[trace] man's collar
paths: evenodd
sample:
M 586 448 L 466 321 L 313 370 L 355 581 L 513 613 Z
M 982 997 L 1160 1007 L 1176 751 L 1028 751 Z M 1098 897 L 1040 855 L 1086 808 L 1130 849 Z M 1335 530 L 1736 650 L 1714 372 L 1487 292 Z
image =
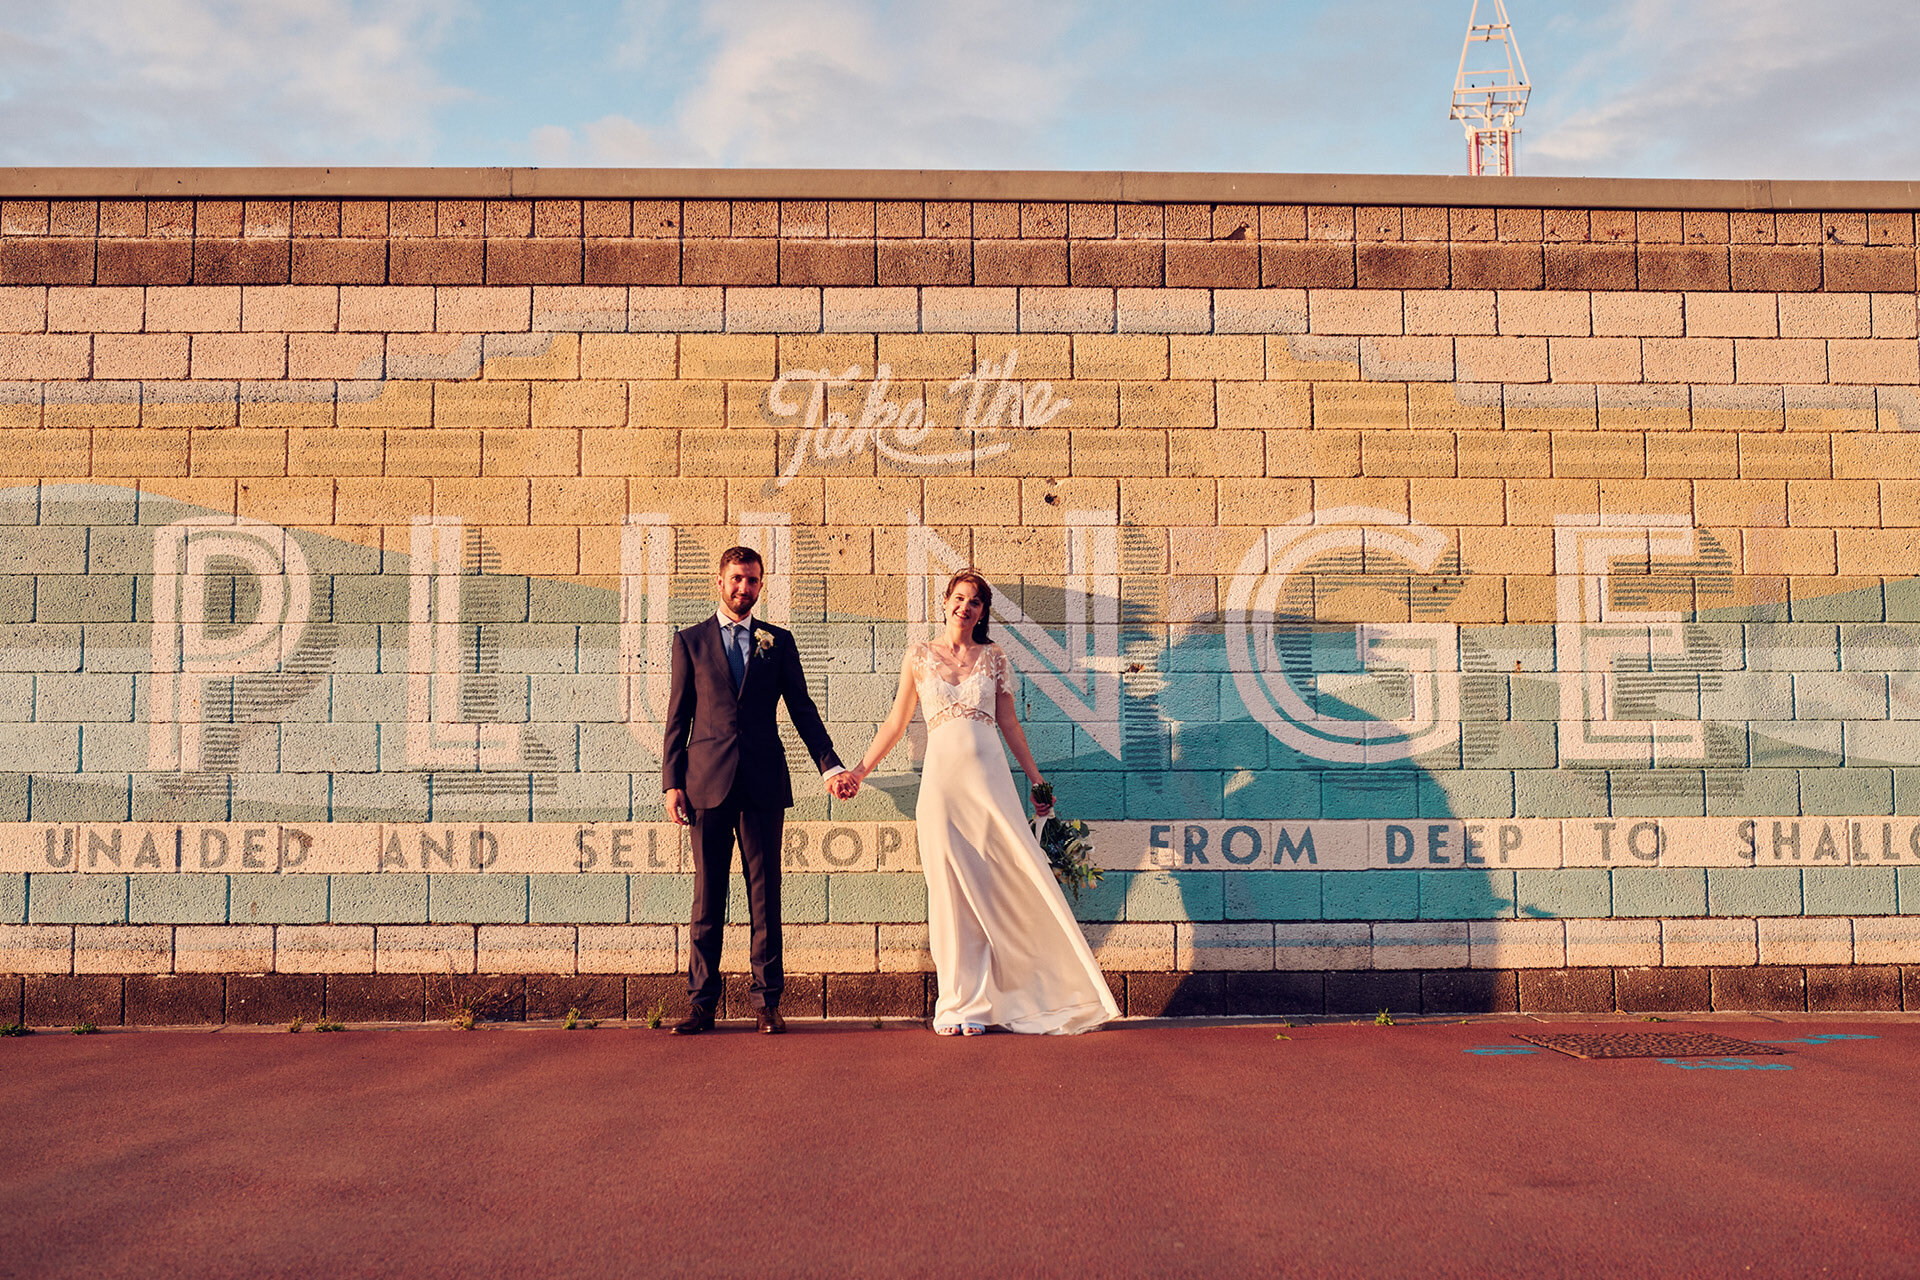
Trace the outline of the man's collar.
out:
M 723 628 L 736 625 L 747 625 L 750 629 L 753 622 L 751 612 L 736 623 L 723 609 L 716 607 L 715 617 L 719 625 Z

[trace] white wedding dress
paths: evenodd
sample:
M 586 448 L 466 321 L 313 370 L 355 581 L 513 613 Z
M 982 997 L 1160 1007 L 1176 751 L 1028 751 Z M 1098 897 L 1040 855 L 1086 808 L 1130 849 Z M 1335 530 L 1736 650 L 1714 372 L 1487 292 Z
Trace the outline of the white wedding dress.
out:
M 936 1029 L 974 1022 L 1023 1033 L 1076 1034 L 1119 1016 L 1119 1010 L 1046 857 L 1024 816 L 993 713 L 998 691 L 1011 678 L 1006 659 L 996 645 L 982 649 L 970 670 L 954 670 L 928 643 L 912 645 L 906 659 L 927 725 L 927 744 L 916 812 L 917 836 L 928 892 L 930 948 L 937 971 L 939 996 L 934 1019 Z

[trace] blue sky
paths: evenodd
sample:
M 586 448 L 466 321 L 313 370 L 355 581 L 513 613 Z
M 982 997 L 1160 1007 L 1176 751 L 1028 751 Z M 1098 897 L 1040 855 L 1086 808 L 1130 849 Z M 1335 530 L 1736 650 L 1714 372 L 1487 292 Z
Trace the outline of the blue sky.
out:
M 451 0 L 0 0 L 0 164 L 363 164 L 1090 169 L 1449 173 L 1464 169 L 1464 141 L 1446 110 L 1470 0 Z M 1523 174 L 1776 178 L 1920 178 L 1920 7 L 1910 0 L 1512 0 L 1508 8 L 1536 88 L 1519 146 Z

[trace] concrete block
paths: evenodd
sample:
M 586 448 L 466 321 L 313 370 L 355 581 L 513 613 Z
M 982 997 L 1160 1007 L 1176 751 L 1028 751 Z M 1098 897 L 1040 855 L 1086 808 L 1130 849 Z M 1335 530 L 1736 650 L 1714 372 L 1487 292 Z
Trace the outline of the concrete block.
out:
M 1224 917 L 1229 920 L 1319 920 L 1322 916 L 1322 874 L 1317 872 L 1278 873 L 1264 872 L 1229 872 L 1223 875 Z
M 1662 963 L 1671 966 L 1734 966 L 1756 964 L 1758 958 L 1756 922 L 1748 919 L 1682 919 L 1661 921 Z
M 222 976 L 210 974 L 193 974 L 130 975 L 124 983 L 123 1015 L 125 1026 L 203 1026 L 225 1022 L 226 982 Z
M 1467 967 L 1469 959 L 1469 923 L 1421 921 L 1410 922 L 1377 923 L 1372 926 L 1372 967 L 1376 969 L 1438 969 Z
M 149 974 L 171 972 L 173 957 L 173 928 L 163 925 L 80 925 L 74 931 L 74 973 Z
M 1475 968 L 1511 969 L 1516 968 L 1562 968 L 1570 964 L 1566 942 L 1566 926 L 1559 920 L 1477 920 L 1469 923 L 1470 965 Z
M 1020 332 L 1049 334 L 1054 333 L 1113 332 L 1115 327 L 1115 292 L 1110 289 L 1055 287 L 1038 287 L 1019 289 Z
M 1802 769 L 1800 777 L 1801 812 L 1808 814 L 1824 814 L 1840 816 L 1887 813 L 1892 811 L 1893 783 L 1891 769 L 1850 767 Z
M 26 874 L 18 872 L 0 873 L 0 924 L 24 924 L 26 917 Z
M 924 333 L 1013 333 L 1019 329 L 1017 289 L 1008 287 L 981 288 L 928 286 L 921 289 L 921 326 Z
M 875 926 L 860 924 L 783 925 L 784 965 L 790 973 L 842 973 L 875 972 L 877 967 Z M 724 945 L 726 954 L 745 958 L 750 950 L 745 926 L 728 926 Z
M 880 288 L 830 288 L 822 289 L 822 328 L 829 333 L 851 333 L 918 332 L 920 325 L 920 302 L 918 290 L 904 287 Z
M 1613 871 L 1613 915 L 1629 917 L 1663 917 L 1704 915 L 1707 909 L 1706 868 L 1664 868 L 1622 868 Z
M 372 723 L 311 723 L 289 720 L 281 724 L 280 767 L 287 772 L 371 772 L 378 768 L 378 730 Z
M 1372 938 L 1370 926 L 1366 924 L 1278 923 L 1274 925 L 1275 969 L 1290 971 L 1342 970 L 1365 969 L 1371 966 Z
M 1797 868 L 1783 867 L 1733 868 L 1715 867 L 1707 870 L 1708 890 L 1708 910 L 1716 916 L 1796 916 L 1802 914 L 1801 873 Z
M 273 927 L 266 925 L 182 925 L 174 930 L 173 949 L 173 970 L 178 973 L 265 973 L 273 970 L 275 955 Z
M 629 921 L 640 924 L 685 924 L 690 920 L 693 894 L 693 876 L 688 873 L 667 873 L 634 876 L 630 878 Z
M 375 973 L 465 974 L 474 972 L 474 925 L 381 925 L 375 931 Z
M 1069 901 L 1077 919 L 1084 921 L 1118 921 L 1124 919 L 1126 898 L 1131 887 L 1132 873 L 1117 871 L 1107 871 L 1098 883 L 1079 892 L 1077 896 L 1069 893 Z M 1317 889 L 1315 899 L 1315 914 L 1312 918 L 1317 918 Z M 1246 918 L 1266 918 L 1256 915 L 1251 915 Z
M 667 925 L 582 925 L 577 930 L 577 971 L 581 973 L 674 973 L 682 967 L 676 950 L 675 929 Z
M 1099 966 L 1106 971 L 1172 971 L 1175 966 L 1175 926 L 1171 924 L 1127 923 L 1084 924 L 1083 929 Z
M 1211 304 L 1221 293 L 1198 288 L 1118 288 L 1116 299 L 1116 328 L 1122 334 L 1204 334 L 1217 323 Z M 1253 324 L 1269 318 L 1275 323 L 1290 323 L 1278 314 L 1286 309 L 1276 301 L 1275 307 L 1259 314 L 1247 309 L 1236 310 L 1229 318 L 1228 324 Z M 1298 329 L 1271 330 L 1275 332 L 1305 332 L 1303 305 L 1299 311 Z M 1226 329 L 1218 332 L 1265 333 L 1267 329 Z
M 529 877 L 528 921 L 537 924 L 557 924 L 614 923 L 629 919 L 629 881 L 648 881 L 658 877 L 625 877 L 614 875 L 535 874 Z
M 1569 919 L 1564 921 L 1566 962 L 1569 967 L 1589 967 L 1659 965 L 1662 961 L 1662 939 L 1661 922 L 1654 920 L 1601 919 Z
M 434 923 L 497 924 L 521 924 L 528 920 L 529 889 L 527 876 L 510 874 L 460 874 L 428 875 L 428 919 Z
M 279 974 L 374 973 L 375 929 L 370 925 L 282 925 L 275 928 L 275 969 Z
M 1610 969 L 1570 969 L 1520 970 L 1518 986 L 1518 1002 L 1521 1010 L 1530 1013 L 1578 1013 L 1611 1012 L 1615 1006 L 1614 971 Z
M 329 876 L 318 874 L 241 874 L 228 877 L 228 919 L 235 924 L 320 924 L 328 919 Z
M 1797 967 L 1765 967 L 1715 968 L 1710 971 L 1712 1007 L 1717 1011 L 1798 1011 L 1806 1009 L 1806 985 L 1805 970 Z
M 509 974 L 524 973 L 566 974 L 576 972 L 576 929 L 567 926 L 507 925 L 483 925 L 478 928 L 478 966 L 480 972 Z
M 133 676 L 118 674 L 76 673 L 72 674 L 47 674 L 36 677 L 34 719 L 41 722 L 87 722 L 100 723 L 125 722 L 131 719 L 133 710 Z
M 1472 920 L 1510 917 L 1515 913 L 1516 897 L 1515 871 L 1458 870 L 1441 872 L 1418 872 L 1419 894 L 1419 914 L 1421 919 Z
M 35 924 L 119 924 L 127 919 L 127 877 L 122 875 L 76 874 L 36 874 L 28 875 L 28 921 Z
M 1266 923 L 1235 922 L 1231 923 L 1181 923 L 1176 925 L 1174 966 L 1177 971 L 1224 970 L 1270 970 L 1274 964 L 1274 925 Z
M 1811 967 L 1805 972 L 1807 1005 L 1811 1012 L 1866 1011 L 1898 1011 L 1902 1003 L 1902 986 L 1899 969 L 1891 965 L 1871 966 L 1857 964 L 1832 967 Z
M 1654 1013 L 1703 1011 L 1711 1008 L 1710 977 L 1706 969 L 1652 967 L 1619 968 L 1616 972 L 1617 999 L 1619 1010 L 1627 1012 Z
M 1421 974 L 1421 1007 L 1424 1014 L 1514 1012 L 1519 1008 L 1517 975 L 1510 971 L 1449 970 Z
M 1134 875 L 1127 890 L 1125 918 L 1130 921 L 1219 921 L 1224 913 L 1222 879 L 1217 874 L 1193 872 L 1146 871 Z
M 79 574 L 87 572 L 87 529 L 83 527 L 14 527 L 9 528 L 4 539 L 0 539 L 0 571 L 9 574 Z
M 76 625 L 0 624 L 0 671 L 13 672 L 71 671 L 79 669 L 82 628 Z M 0 768 L 9 771 L 28 771 L 49 766 L 37 762 L 51 759 L 69 769 L 76 767 L 76 761 L 60 749 L 69 730 L 59 726 L 49 726 L 35 742 L 17 752 L 0 751 Z M 10 758 L 26 762 L 18 767 L 4 763 Z
M 1322 874 L 1323 918 L 1331 920 L 1410 920 L 1418 917 L 1418 880 L 1416 874 L 1402 871 L 1370 870 L 1366 871 L 1330 872 Z
M 826 877 L 827 919 L 835 923 L 870 923 L 907 924 L 924 922 L 927 914 L 926 884 L 923 877 L 896 873 L 842 873 Z
M 424 873 L 387 873 L 381 874 L 331 876 L 329 919 L 336 923 L 363 924 L 424 924 L 428 918 L 428 878 Z
M 1853 919 L 1853 963 L 1858 964 L 1920 964 L 1920 919 L 1905 917 L 1868 917 Z
M 929 949 L 929 936 L 926 924 L 880 924 L 877 931 L 878 966 L 879 972 L 934 972 L 934 966 Z
M 66 974 L 71 972 L 74 946 L 74 927 L 42 925 L 0 925 L 0 972 L 15 974 Z
M 141 875 L 131 877 L 129 882 L 128 921 L 133 924 L 225 924 L 227 920 L 228 888 L 226 875 Z
M 1847 964 L 1853 963 L 1852 942 L 1852 923 L 1850 919 L 1827 917 L 1760 919 L 1758 923 L 1759 963 L 1764 964 L 1792 965 Z
M 532 676 L 529 714 L 532 720 L 573 723 L 616 722 L 621 716 L 621 677 L 614 675 L 536 675 Z
M 1897 909 L 1895 867 L 1809 868 L 1801 872 L 1804 888 L 1805 914 L 1809 916 L 1870 916 L 1893 915 Z

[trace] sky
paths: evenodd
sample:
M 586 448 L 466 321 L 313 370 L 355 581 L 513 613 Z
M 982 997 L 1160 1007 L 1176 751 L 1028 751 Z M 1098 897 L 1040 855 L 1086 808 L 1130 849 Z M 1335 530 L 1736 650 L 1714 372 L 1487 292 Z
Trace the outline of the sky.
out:
M 0 0 L 0 165 L 353 165 L 1035 169 L 1446 174 L 1465 171 L 1464 135 L 1446 111 L 1473 0 Z M 1507 0 L 1514 31 L 1534 87 L 1519 143 L 1518 172 L 1537 175 L 1911 180 L 1920 171 L 1920 6 L 1915 0 Z

